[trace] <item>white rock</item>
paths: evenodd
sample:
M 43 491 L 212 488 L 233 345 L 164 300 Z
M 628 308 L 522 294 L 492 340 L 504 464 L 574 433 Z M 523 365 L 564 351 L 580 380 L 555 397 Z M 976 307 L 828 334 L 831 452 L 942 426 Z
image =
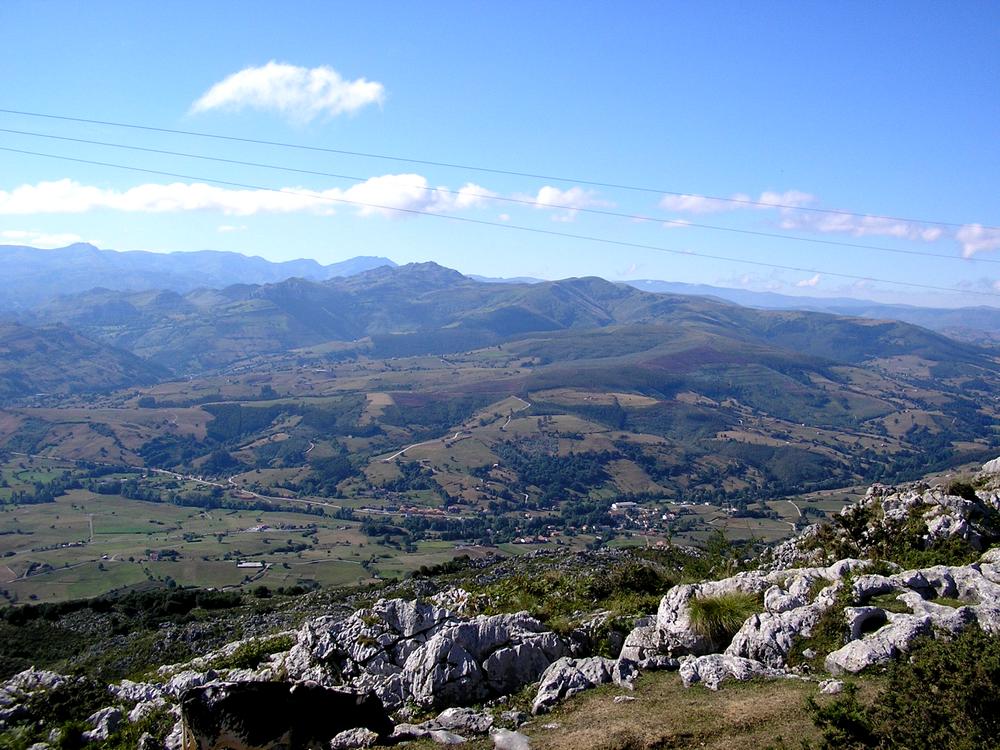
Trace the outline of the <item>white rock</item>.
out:
M 122 719 L 122 711 L 116 707 L 106 707 L 97 711 L 86 719 L 86 723 L 93 728 L 82 733 L 84 740 L 90 742 L 105 741 L 115 732 Z
M 728 678 L 744 681 L 757 677 L 785 677 L 786 673 L 780 670 L 774 669 L 754 660 L 721 654 L 712 654 L 700 656 L 689 656 L 681 660 L 679 671 L 685 688 L 699 681 L 712 691 L 717 690 L 722 681 Z
M 494 724 L 493 717 L 488 714 L 477 712 L 469 708 L 461 708 L 453 707 L 442 711 L 433 721 L 439 728 L 454 731 L 459 733 L 478 734 L 486 734 Z
M 341 732 L 332 738 L 329 745 L 330 750 L 351 750 L 355 748 L 366 748 L 371 747 L 377 744 L 379 739 L 378 735 L 374 732 L 364 727 L 358 727 Z
M 886 663 L 892 658 L 908 650 L 912 643 L 917 637 L 931 633 L 931 619 L 927 616 L 906 615 L 887 612 L 889 623 L 878 630 L 859 640 L 855 640 L 828 655 L 825 661 L 826 670 L 834 675 L 855 674 L 869 667 Z
M 985 463 L 982 467 L 982 472 L 989 474 L 1000 474 L 1000 456 Z
M 819 688 L 821 693 L 831 695 L 835 695 L 841 693 L 844 688 L 844 684 L 842 681 L 834 679 L 829 679 L 819 682 Z
M 137 703 L 127 716 L 130 723 L 136 723 L 141 721 L 156 712 L 164 708 L 167 704 L 162 696 L 156 696 L 155 698 Z
M 118 699 L 124 702 L 143 702 L 155 700 L 163 695 L 163 690 L 159 686 L 145 682 L 135 682 L 128 680 L 123 680 L 118 684 L 109 685 L 109 692 Z
M 592 657 L 581 659 L 563 657 L 548 667 L 541 677 L 531 712 L 536 715 L 546 712 L 566 698 L 599 685 L 612 682 L 612 671 L 615 661 L 602 657 Z
M 191 670 L 187 670 L 174 675 L 167 683 L 164 688 L 165 692 L 170 695 L 179 698 L 186 690 L 204 685 L 216 679 L 217 675 L 212 669 L 205 672 L 199 672 Z
M 491 737 L 493 741 L 494 750 L 530 750 L 530 741 L 528 737 L 522 733 L 503 729 L 498 729 L 491 732 Z
M 825 607 L 814 604 L 778 613 L 764 613 L 750 617 L 735 635 L 724 653 L 730 656 L 744 658 L 760 662 L 776 669 L 784 667 L 788 655 L 795 642 L 800 638 L 809 636 Z

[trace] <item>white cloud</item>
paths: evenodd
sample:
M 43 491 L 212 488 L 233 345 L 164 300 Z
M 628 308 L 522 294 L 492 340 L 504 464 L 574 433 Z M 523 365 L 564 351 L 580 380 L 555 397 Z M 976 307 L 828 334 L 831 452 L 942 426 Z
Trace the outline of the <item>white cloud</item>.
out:
M 815 287 L 819 284 L 821 277 L 818 273 L 810 278 L 801 280 L 796 282 L 795 286 L 801 288 L 811 288 Z
M 687 220 L 683 219 L 671 219 L 663 221 L 663 226 L 668 229 L 679 228 L 684 228 L 690 226 L 691 222 Z
M 47 249 L 64 247 L 77 243 L 84 242 L 83 238 L 76 234 L 70 233 L 50 233 L 31 230 L 6 230 L 0 232 L 0 245 L 9 243 Z
M 780 228 L 788 230 L 804 230 L 822 233 L 836 233 L 849 234 L 856 237 L 871 236 L 884 236 L 916 241 L 931 242 L 938 240 L 944 235 L 940 227 L 931 227 L 913 222 L 873 216 L 860 216 L 845 214 L 821 213 L 802 214 L 785 212 L 779 223 Z
M 816 200 L 813 195 L 797 190 L 789 190 L 781 193 L 770 191 L 763 192 L 755 199 L 744 193 L 736 193 L 725 199 L 712 198 L 695 194 L 665 195 L 659 202 L 660 207 L 667 210 L 696 214 L 716 213 L 746 209 L 761 210 L 768 210 L 772 207 L 794 207 L 806 205 Z
M 383 84 L 361 78 L 351 81 L 346 80 L 335 70 L 327 66 L 308 68 L 272 61 L 263 66 L 245 68 L 216 83 L 192 105 L 191 112 L 196 113 L 219 109 L 239 111 L 247 108 L 278 113 L 294 121 L 307 123 L 319 116 L 331 117 L 342 114 L 351 114 L 371 104 L 381 104 L 386 96 Z
M 659 206 L 666 210 L 698 214 L 721 212 L 734 210 L 740 205 L 730 202 L 697 195 L 667 195 L 660 200 Z
M 583 208 L 602 207 L 611 206 L 609 202 L 599 199 L 595 191 L 574 187 L 564 190 L 551 186 L 543 186 L 535 196 L 517 196 L 533 202 L 537 208 L 565 209 L 563 213 L 557 213 L 552 216 L 553 221 L 569 222 L 575 219 L 579 209 Z
M 425 177 L 415 174 L 380 175 L 346 189 L 334 188 L 322 191 L 311 191 L 297 186 L 280 190 L 234 189 L 200 183 L 143 184 L 124 190 L 107 189 L 84 185 L 69 179 L 20 186 L 10 191 L 0 190 L 0 215 L 80 213 L 103 209 L 134 213 L 171 213 L 191 211 L 217 211 L 230 216 L 247 216 L 265 213 L 291 213 L 304 212 L 322 215 L 334 214 L 339 205 L 359 204 L 356 209 L 360 215 L 398 216 L 407 211 L 440 212 L 473 208 L 487 201 L 494 193 L 471 182 L 454 192 L 442 187 L 430 188 Z M 219 231 L 236 231 L 241 226 L 226 224 Z
M 962 244 L 962 257 L 969 258 L 980 252 L 987 252 L 1000 249 L 1000 230 L 984 227 L 979 224 L 970 224 L 961 227 L 956 233 L 956 239 Z

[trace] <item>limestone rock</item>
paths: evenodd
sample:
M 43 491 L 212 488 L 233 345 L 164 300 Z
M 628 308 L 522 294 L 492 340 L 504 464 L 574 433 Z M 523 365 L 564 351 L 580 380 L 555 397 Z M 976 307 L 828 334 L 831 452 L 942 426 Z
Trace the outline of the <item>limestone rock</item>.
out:
M 931 617 L 891 613 L 886 613 L 888 624 L 859 640 L 854 640 L 828 655 L 825 661 L 826 668 L 832 675 L 855 674 L 869 667 L 884 664 L 891 659 L 908 650 L 914 640 L 921 635 L 925 635 L 931 633 Z
M 744 681 L 758 677 L 785 677 L 786 673 L 751 659 L 723 654 L 711 654 L 700 656 L 689 656 L 681 660 L 679 671 L 684 686 L 688 687 L 699 682 L 711 690 L 717 690 L 722 682 L 728 678 Z
M 491 737 L 493 742 L 494 750 L 530 750 L 530 741 L 528 737 L 521 733 L 504 729 L 498 729 L 491 732 Z
M 488 714 L 477 712 L 469 708 L 459 708 L 453 707 L 443 711 L 432 721 L 439 728 L 466 734 L 486 734 L 492 728 L 494 721 L 493 717 Z
M 147 682 L 135 682 L 126 679 L 117 684 L 109 685 L 109 692 L 116 698 L 121 701 L 131 703 L 138 703 L 151 701 L 162 697 L 164 691 L 161 687 Z
M 184 745 L 183 738 L 183 722 L 178 719 L 171 731 L 164 740 L 164 750 L 182 750 Z
M 575 694 L 599 685 L 613 682 L 618 685 L 632 689 L 639 672 L 633 662 L 621 659 L 614 660 L 603 657 L 592 657 L 581 659 L 563 657 L 551 665 L 542 676 L 532 709 L 533 714 L 544 713 L 563 700 Z
M 364 727 L 358 727 L 341 732 L 332 738 L 329 745 L 330 750 L 351 750 L 355 748 L 366 748 L 371 747 L 377 744 L 379 740 L 378 734 Z
M 83 739 L 88 742 L 98 742 L 107 740 L 115 731 L 121 722 L 122 718 L 122 711 L 116 707 L 107 707 L 99 710 L 86 719 L 86 723 L 91 726 L 90 730 L 83 732 Z
M 128 714 L 128 721 L 131 723 L 136 723 L 141 721 L 158 711 L 164 708 L 167 704 L 162 696 L 157 696 L 151 700 L 138 702 Z
M 1000 456 L 985 463 L 982 467 L 982 472 L 986 474 L 1000 474 Z
M 217 675 L 212 669 L 205 672 L 199 672 L 192 670 L 187 670 L 179 673 L 170 678 L 164 687 L 164 692 L 175 698 L 179 698 L 184 692 L 192 688 L 200 687 L 216 679 Z
M 735 635 L 724 653 L 729 656 L 740 657 L 760 662 L 776 669 L 783 668 L 793 645 L 800 638 L 809 636 L 825 607 L 813 604 L 777 613 L 766 612 L 749 618 Z
M 536 681 L 550 664 L 566 652 L 566 643 L 525 612 L 511 615 L 482 616 L 443 627 L 424 645 L 410 654 L 403 667 L 403 685 L 410 698 L 421 706 L 458 705 L 510 693 L 524 685 Z
M 844 684 L 842 681 L 834 679 L 829 679 L 819 682 L 819 688 L 821 693 L 831 695 L 836 695 L 841 693 L 844 688 Z

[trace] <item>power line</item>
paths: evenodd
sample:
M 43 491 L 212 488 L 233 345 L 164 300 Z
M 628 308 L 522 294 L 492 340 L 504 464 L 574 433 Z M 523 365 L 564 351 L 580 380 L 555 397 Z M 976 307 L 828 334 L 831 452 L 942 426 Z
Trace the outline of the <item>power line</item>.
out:
M 292 190 L 145 168 L 0 146 L 0 151 L 123 170 L 215 184 L 244 189 L 264 191 L 406 214 L 426 216 L 474 225 L 491 227 L 609 245 L 736 263 L 809 274 L 817 274 L 857 281 L 863 281 L 954 293 L 973 294 L 992 297 L 1000 297 L 1000 293 L 969 290 L 866 276 L 802 267 L 786 265 L 686 250 L 560 231 L 433 212 L 419 209 L 406 208 L 336 197 L 320 193 Z
M 413 183 L 398 183 L 405 186 L 429 192 L 439 192 L 541 208 L 579 212 L 639 221 L 659 222 L 685 228 L 695 228 L 734 233 L 780 240 L 804 242 L 825 245 L 968 262 L 1000 264 L 1000 259 L 980 258 L 976 257 L 964 258 L 955 255 L 858 243 L 699 223 L 676 219 L 666 219 L 639 214 L 633 214 L 590 207 L 581 207 L 565 204 L 546 203 L 528 198 L 522 198 L 465 190 L 458 190 Z M 5 133 L 149 153 L 195 159 L 220 163 L 353 181 L 357 183 L 364 183 L 370 178 L 251 161 L 241 160 L 119 143 L 5 128 L 0 128 L 0 133 Z
M 865 218 L 924 224 L 958 228 L 970 223 L 900 217 L 880 214 L 873 214 L 754 200 L 747 198 L 728 197 L 669 190 L 649 187 L 526 172 L 481 166 L 340 149 L 204 132 L 174 129 L 137 124 L 1 108 L 0 113 L 31 117 L 98 125 L 211 139 L 350 156 L 493 174 L 563 182 L 605 188 L 683 197 L 689 197 L 735 204 Z M 998 226 L 980 225 L 983 229 L 1000 230 Z

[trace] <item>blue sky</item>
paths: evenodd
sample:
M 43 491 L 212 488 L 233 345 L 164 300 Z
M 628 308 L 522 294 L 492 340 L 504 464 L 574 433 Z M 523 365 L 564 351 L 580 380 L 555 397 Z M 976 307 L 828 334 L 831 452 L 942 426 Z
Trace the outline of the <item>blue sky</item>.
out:
M 498 276 L 653 278 L 798 293 L 861 296 L 920 304 L 1000 304 L 1000 188 L 1000 5 L 992 2 L 759 2 L 254 3 L 48 2 L 9 0 L 1 4 L 0 108 L 124 122 L 653 188 L 694 197 L 596 187 L 576 182 L 514 176 L 0 114 L 0 127 L 354 176 L 363 182 L 239 166 L 0 132 L 0 146 L 187 175 L 182 179 L 0 151 L 0 243 L 55 246 L 79 239 L 117 250 L 233 250 L 280 260 L 309 256 L 328 263 L 360 254 L 386 255 L 399 262 L 434 260 L 468 273 Z M 446 215 L 689 252 L 685 255 L 447 220 Z M 915 219 L 900 221 L 708 201 L 703 195 Z M 896 253 L 695 228 L 685 222 L 908 251 Z M 956 294 L 839 277 L 834 273 L 958 289 Z M 551 205 L 613 211 L 646 220 L 597 215 Z M 293 191 L 285 194 L 211 183 L 208 179 Z M 404 215 L 371 206 L 409 207 L 435 216 Z M 780 270 L 735 260 L 805 269 Z

